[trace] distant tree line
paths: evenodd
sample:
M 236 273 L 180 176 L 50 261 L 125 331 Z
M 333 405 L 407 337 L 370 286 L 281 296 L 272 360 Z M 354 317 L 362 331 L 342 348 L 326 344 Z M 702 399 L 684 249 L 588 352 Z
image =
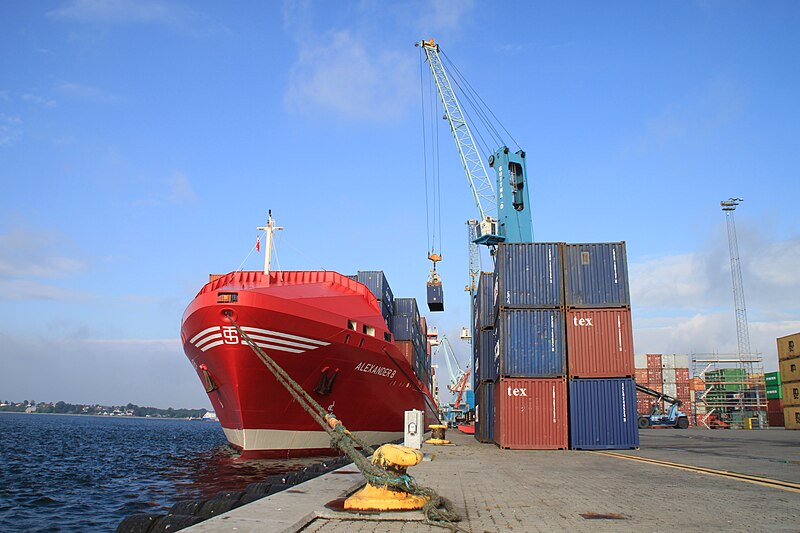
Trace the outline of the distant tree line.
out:
M 152 407 L 143 407 L 130 403 L 124 406 L 105 406 L 97 404 L 93 405 L 67 403 L 62 401 L 50 403 L 25 400 L 21 402 L 14 402 L 4 401 L 0 402 L 0 412 L 29 412 L 63 414 L 91 415 L 127 416 L 162 418 L 200 418 L 207 413 L 207 409 L 188 409 L 184 408 L 176 409 L 171 408 L 163 409 Z

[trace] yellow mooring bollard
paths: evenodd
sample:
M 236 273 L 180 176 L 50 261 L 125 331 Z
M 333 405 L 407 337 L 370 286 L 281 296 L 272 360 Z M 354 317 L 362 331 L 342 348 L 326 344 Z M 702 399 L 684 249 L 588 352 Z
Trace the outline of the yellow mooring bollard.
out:
M 431 497 L 411 494 L 397 489 L 375 486 L 368 483 L 363 489 L 346 499 L 344 503 L 344 510 L 370 511 L 413 510 L 420 509 L 429 501 Z M 418 465 L 422 460 L 423 456 L 421 452 L 407 447 L 391 444 L 387 444 L 378 448 L 375 452 L 372 459 L 373 464 L 379 465 L 400 475 L 405 474 L 408 467 Z
M 437 425 L 430 425 L 429 427 L 432 431 L 432 437 L 426 441 L 425 440 L 426 444 L 439 445 L 447 445 L 452 444 L 450 441 L 445 439 L 445 431 L 447 427 L 446 425 Z

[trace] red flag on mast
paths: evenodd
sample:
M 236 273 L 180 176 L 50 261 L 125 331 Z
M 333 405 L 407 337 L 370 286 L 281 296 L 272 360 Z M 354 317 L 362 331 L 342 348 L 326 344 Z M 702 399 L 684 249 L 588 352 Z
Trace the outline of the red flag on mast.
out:
M 259 252 L 260 252 L 260 236 L 257 236 L 257 241 L 255 247 L 256 251 Z

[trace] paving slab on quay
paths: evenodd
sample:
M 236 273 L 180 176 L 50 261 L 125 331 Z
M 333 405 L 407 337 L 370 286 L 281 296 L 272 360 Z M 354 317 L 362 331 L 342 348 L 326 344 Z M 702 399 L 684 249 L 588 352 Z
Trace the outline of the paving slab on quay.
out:
M 597 532 L 636 531 L 666 532 L 683 531 L 798 531 L 800 527 L 800 493 L 741 481 L 586 451 L 511 451 L 476 442 L 473 437 L 452 430 L 446 435 L 456 446 L 423 446 L 426 460 L 409 471 L 420 484 L 431 487 L 452 501 L 464 520 L 457 524 L 460 530 L 477 533 L 488 532 L 588 531 Z M 355 532 L 440 532 L 444 529 L 424 523 L 420 512 L 361 515 L 331 510 L 324 505 L 355 491 L 364 480 L 351 464 L 339 470 L 194 526 L 191 532 L 250 531 Z M 641 432 L 642 448 L 618 453 L 796 482 L 800 479 L 800 432 L 773 430 L 764 431 L 648 430 Z

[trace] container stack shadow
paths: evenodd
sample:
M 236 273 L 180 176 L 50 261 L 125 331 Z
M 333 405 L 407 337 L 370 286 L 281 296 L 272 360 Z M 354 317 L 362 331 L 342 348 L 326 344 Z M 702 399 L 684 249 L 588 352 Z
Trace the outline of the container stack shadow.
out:
M 482 273 L 473 307 L 474 317 L 473 362 L 476 397 L 476 439 L 512 449 L 625 449 L 638 447 L 637 416 L 630 303 L 625 242 L 578 244 L 552 243 L 520 243 L 502 244 L 498 247 L 495 273 Z

